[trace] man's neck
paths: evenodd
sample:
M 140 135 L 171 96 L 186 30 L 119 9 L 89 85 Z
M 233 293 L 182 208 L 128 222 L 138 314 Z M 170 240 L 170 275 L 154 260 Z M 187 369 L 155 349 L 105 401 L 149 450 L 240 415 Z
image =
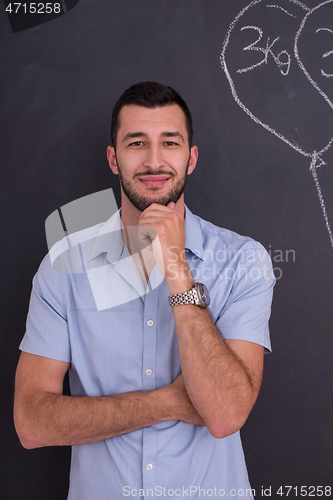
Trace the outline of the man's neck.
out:
M 127 197 L 122 196 L 121 211 L 121 220 L 123 228 L 122 231 L 123 240 L 128 249 L 131 254 L 138 269 L 144 286 L 146 287 L 149 280 L 149 277 L 152 270 L 156 263 L 152 252 L 146 249 L 147 250 L 138 251 L 136 243 L 132 238 L 135 234 L 135 230 L 133 233 L 133 228 L 139 226 L 140 217 L 143 212 L 139 210 L 129 201 Z M 183 194 L 175 205 L 174 209 L 185 212 L 184 197 Z
M 122 198 L 121 207 L 121 218 L 122 224 L 126 229 L 128 225 L 129 226 L 138 226 L 139 224 L 139 220 L 142 213 L 142 212 L 135 207 L 134 206 L 129 200 L 125 200 L 123 196 Z

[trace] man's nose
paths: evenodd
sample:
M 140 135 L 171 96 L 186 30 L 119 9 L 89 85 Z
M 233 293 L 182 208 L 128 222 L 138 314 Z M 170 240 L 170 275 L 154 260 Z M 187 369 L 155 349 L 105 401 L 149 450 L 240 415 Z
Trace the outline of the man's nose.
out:
M 156 170 L 163 166 L 164 165 L 164 161 L 162 152 L 160 146 L 157 144 L 151 144 L 147 150 L 147 154 L 145 159 L 144 162 L 144 166 L 151 169 Z

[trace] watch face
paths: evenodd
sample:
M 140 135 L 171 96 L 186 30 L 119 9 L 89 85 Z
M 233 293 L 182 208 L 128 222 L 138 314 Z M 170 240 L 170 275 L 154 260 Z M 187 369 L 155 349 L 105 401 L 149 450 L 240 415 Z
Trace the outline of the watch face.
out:
M 210 303 L 210 296 L 207 288 L 204 284 L 200 283 L 198 283 L 198 289 L 200 298 L 206 308 Z

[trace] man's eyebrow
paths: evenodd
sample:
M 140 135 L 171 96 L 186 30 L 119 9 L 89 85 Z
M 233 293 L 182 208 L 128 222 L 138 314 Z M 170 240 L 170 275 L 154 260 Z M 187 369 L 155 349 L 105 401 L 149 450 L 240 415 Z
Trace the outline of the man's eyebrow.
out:
M 131 133 L 127 133 L 122 140 L 122 144 L 123 143 L 130 139 L 133 139 L 141 137 L 148 137 L 146 136 L 148 135 L 143 132 L 135 132 Z
M 184 142 L 185 142 L 184 138 L 182 134 L 179 133 L 181 132 L 176 131 L 174 132 L 164 132 L 160 135 L 163 137 L 169 137 L 167 138 L 173 137 L 177 137 L 181 139 L 183 143 Z

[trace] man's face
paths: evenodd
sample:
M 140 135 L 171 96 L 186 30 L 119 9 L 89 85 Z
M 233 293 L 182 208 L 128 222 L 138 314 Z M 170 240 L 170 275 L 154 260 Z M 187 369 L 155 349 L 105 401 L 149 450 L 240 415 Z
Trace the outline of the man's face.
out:
M 183 194 L 187 175 L 194 170 L 197 159 L 197 147 L 189 148 L 187 132 L 184 113 L 178 105 L 174 104 L 151 109 L 136 105 L 127 105 L 122 108 L 119 116 L 120 126 L 117 136 L 116 149 L 108 147 L 108 158 L 112 171 L 119 175 L 123 195 L 139 210 L 143 211 L 154 202 L 165 205 L 172 201 L 176 203 Z

